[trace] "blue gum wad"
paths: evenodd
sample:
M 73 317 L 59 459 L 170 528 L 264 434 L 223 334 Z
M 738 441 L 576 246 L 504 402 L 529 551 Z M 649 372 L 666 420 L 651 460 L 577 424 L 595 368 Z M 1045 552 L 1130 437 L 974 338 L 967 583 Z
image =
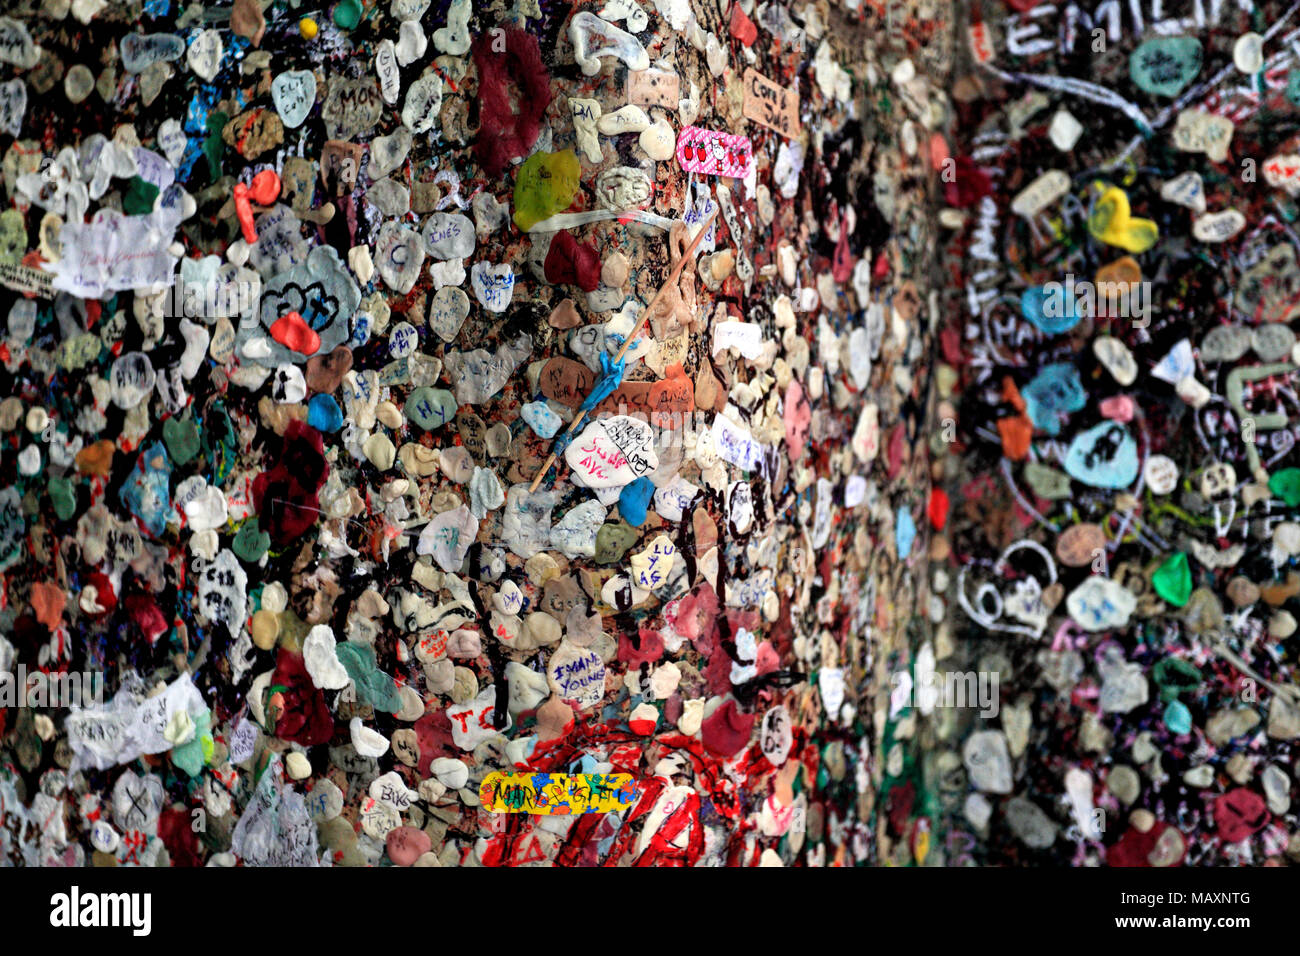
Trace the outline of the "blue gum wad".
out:
M 553 437 L 563 423 L 557 414 L 549 408 L 545 401 L 537 401 L 523 405 L 520 412 L 521 416 L 537 435 L 545 440 Z
M 376 710 L 393 713 L 401 709 L 401 702 L 394 680 L 378 667 L 374 649 L 368 645 L 363 645 L 352 642 L 344 642 L 337 645 L 337 656 L 355 685 L 358 703 L 373 705 Z
M 344 416 L 336 400 L 331 395 L 316 395 L 310 401 L 308 407 L 308 424 L 319 431 L 327 433 L 333 433 L 339 431 L 344 423 Z
M 1051 437 L 1058 435 L 1065 416 L 1084 407 L 1086 403 L 1086 394 L 1082 386 L 1078 370 L 1070 363 L 1054 363 L 1044 367 L 1021 393 L 1026 403 L 1026 410 L 1036 427 Z
M 1045 334 L 1054 335 L 1070 331 L 1081 319 L 1072 296 L 1065 295 L 1063 287 L 1055 283 L 1051 289 L 1043 286 L 1030 287 L 1023 292 L 1021 298 L 1021 309 L 1023 316 Z
M 124 483 L 119 493 L 120 502 L 131 511 L 154 537 L 161 537 L 165 531 L 168 514 L 171 510 L 169 484 L 172 466 L 166 451 L 161 441 L 155 441 L 141 451 L 130 478 Z
M 1138 458 L 1136 441 L 1121 424 L 1105 421 L 1075 436 L 1066 454 L 1065 467 L 1071 477 L 1092 487 L 1118 489 L 1131 485 L 1138 473 Z
M 901 508 L 898 513 L 898 517 L 895 527 L 895 541 L 898 555 L 901 560 L 906 560 L 910 555 L 916 535 L 916 527 L 915 522 L 909 510 L 905 508 Z
M 1167 705 L 1163 715 L 1163 719 L 1167 727 L 1173 732 L 1180 735 L 1190 733 L 1192 726 L 1192 716 L 1188 707 L 1180 701 L 1174 700 Z
M 648 506 L 654 491 L 654 485 L 648 477 L 641 476 L 625 486 L 621 490 L 619 498 L 619 513 L 630 526 L 639 527 L 646 521 Z

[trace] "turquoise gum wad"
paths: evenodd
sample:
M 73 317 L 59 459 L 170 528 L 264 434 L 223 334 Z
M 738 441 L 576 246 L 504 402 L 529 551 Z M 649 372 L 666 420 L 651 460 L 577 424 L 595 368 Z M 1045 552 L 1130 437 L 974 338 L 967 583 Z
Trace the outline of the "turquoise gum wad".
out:
M 1086 394 L 1082 386 L 1078 370 L 1070 363 L 1055 363 L 1045 366 L 1021 392 L 1026 404 L 1026 410 L 1036 427 L 1051 437 L 1059 434 L 1063 418 L 1070 413 L 1082 409 L 1086 402 Z

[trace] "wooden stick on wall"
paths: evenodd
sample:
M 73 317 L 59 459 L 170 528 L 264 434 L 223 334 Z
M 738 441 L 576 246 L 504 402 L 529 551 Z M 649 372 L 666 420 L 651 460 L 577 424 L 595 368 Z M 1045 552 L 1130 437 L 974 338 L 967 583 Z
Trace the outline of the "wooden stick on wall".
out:
M 621 362 L 633 341 L 637 338 L 659 300 L 668 288 L 676 284 L 685 265 L 692 257 L 698 246 L 710 229 L 718 214 L 716 209 L 688 245 L 683 254 L 643 311 L 615 357 L 615 364 Z M 553 451 L 548 457 L 529 488 L 530 494 L 535 492 L 556 460 L 557 454 Z M 561 438 L 574 432 L 580 427 L 587 414 L 587 410 L 580 410 L 563 434 Z

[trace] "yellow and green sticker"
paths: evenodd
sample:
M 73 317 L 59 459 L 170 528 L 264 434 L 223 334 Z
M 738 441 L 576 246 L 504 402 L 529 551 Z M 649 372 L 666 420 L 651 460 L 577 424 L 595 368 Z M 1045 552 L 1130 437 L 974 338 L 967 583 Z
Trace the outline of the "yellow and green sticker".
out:
M 632 775 L 591 773 L 580 774 L 492 772 L 485 777 L 480 787 L 479 796 L 483 808 L 493 812 L 561 815 L 625 810 L 632 805 L 638 794 L 638 787 Z

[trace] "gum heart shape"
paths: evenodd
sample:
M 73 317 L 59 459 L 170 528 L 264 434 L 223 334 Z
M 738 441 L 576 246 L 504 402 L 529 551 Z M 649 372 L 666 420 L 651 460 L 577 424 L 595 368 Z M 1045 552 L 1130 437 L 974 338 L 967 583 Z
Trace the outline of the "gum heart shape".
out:
M 1203 213 L 1206 208 L 1205 190 L 1202 178 L 1196 171 L 1187 171 L 1169 180 L 1162 186 L 1160 194 L 1162 199 L 1187 207 L 1198 213 Z
M 413 140 L 410 132 L 405 126 L 398 126 L 391 135 L 377 137 L 370 142 L 370 164 L 368 172 L 372 180 L 381 179 L 396 169 L 405 159 L 412 145 Z
M 245 522 L 235 536 L 231 547 L 235 554 L 241 559 L 249 563 L 256 563 L 269 549 L 271 542 L 269 534 L 261 530 L 257 518 L 253 517 Z
M 1186 339 L 1182 339 L 1173 346 L 1170 350 L 1153 368 L 1151 374 L 1155 377 L 1175 385 L 1184 379 L 1195 374 L 1196 368 L 1190 341 Z
M 320 347 L 320 337 L 302 318 L 298 312 L 291 311 L 272 324 L 270 331 L 271 336 L 282 345 L 303 355 L 312 356 Z
M 332 139 L 351 140 L 371 130 L 381 117 L 384 105 L 377 77 L 371 75 L 364 75 L 354 80 L 336 76 L 331 78 L 321 110 L 321 118 L 324 123 L 327 136 Z
M 187 56 L 187 63 L 192 71 L 203 80 L 211 82 L 219 71 L 223 48 L 220 35 L 215 29 L 207 29 L 199 33 L 190 44 Z
M 417 542 L 417 554 L 422 555 L 431 555 L 438 566 L 448 573 L 459 572 L 470 547 L 478 533 L 479 522 L 464 504 L 457 508 L 437 515 L 426 525 Z
M 493 312 L 502 312 L 508 307 L 512 299 L 515 279 L 512 266 L 508 263 L 494 264 L 479 261 L 471 268 L 471 283 L 477 299 L 483 307 Z
M 1105 190 L 1095 204 L 1088 221 L 1090 234 L 1101 241 L 1136 254 L 1150 249 L 1156 242 L 1159 236 L 1158 225 L 1150 220 L 1131 216 L 1128 197 L 1121 189 L 1112 186 Z
M 1107 420 L 1077 435 L 1071 443 L 1066 455 L 1065 470 L 1075 479 L 1092 487 L 1118 489 L 1128 487 L 1135 480 L 1138 470 L 1137 442 L 1122 425 Z
M 112 794 L 113 821 L 121 829 L 144 829 L 150 827 L 159 817 L 165 799 L 163 779 L 155 774 L 138 775 L 133 771 L 128 769 L 119 777 Z
M 579 187 L 580 163 L 572 149 L 554 153 L 538 152 L 528 157 L 519 168 L 514 191 L 515 225 L 522 231 L 527 232 L 537 223 L 568 208 L 572 203 Z
M 376 244 L 376 265 L 381 276 L 388 287 L 401 295 L 409 293 L 418 279 L 426 255 L 424 242 L 415 231 L 390 221 L 380 229 Z
M 1145 92 L 1158 96 L 1174 97 L 1180 94 L 1195 78 L 1200 72 L 1203 56 L 1201 42 L 1193 36 L 1169 36 L 1154 38 L 1143 43 L 1134 50 L 1129 59 L 1129 72 L 1134 83 Z
M 291 129 L 300 126 L 306 119 L 315 103 L 317 88 L 317 82 L 314 74 L 307 70 L 282 72 L 272 80 L 271 93 L 274 106 L 285 127 Z
M 436 292 L 430 301 L 428 319 L 429 328 L 445 342 L 453 342 L 470 311 L 470 299 L 463 290 L 454 286 L 445 286 Z
M 267 282 L 260 303 L 261 323 L 267 328 L 291 311 L 297 312 L 320 336 L 321 342 L 317 349 L 332 350 L 347 339 L 350 322 L 361 300 L 360 290 L 347 267 L 340 259 L 335 247 L 323 245 L 311 250 L 306 260 L 275 276 Z M 275 364 L 288 360 L 302 363 L 304 354 L 281 344 L 282 353 L 274 356 Z M 241 326 L 236 337 L 241 345 L 253 334 L 261 334 L 253 328 Z
M 179 165 L 188 144 L 188 139 L 185 135 L 179 122 L 174 119 L 168 119 L 161 124 L 157 136 L 158 143 L 168 161 L 175 165 Z
M 453 395 L 445 389 L 438 389 L 422 386 L 412 391 L 408 397 L 404 407 L 406 415 L 413 423 L 426 430 L 431 430 L 442 427 L 455 416 L 457 405 Z
M 544 262 L 544 273 L 547 281 L 556 284 L 575 284 L 585 292 L 593 292 L 600 284 L 600 264 L 599 253 L 593 244 L 581 244 L 567 231 L 561 230 L 554 238 Z
M 561 520 L 551 528 L 551 546 L 562 552 L 571 560 L 582 556 L 593 557 L 596 552 L 597 536 L 607 517 L 607 511 L 597 500 L 588 500 L 568 511 Z
M 660 463 L 653 445 L 653 433 L 650 425 L 623 414 L 588 424 L 579 436 L 567 446 L 563 454 L 571 470 L 573 483 L 594 489 L 620 487 L 654 471 Z
M 533 343 L 531 336 L 524 334 L 503 344 L 494 351 L 475 349 L 468 352 L 447 351 L 444 361 L 447 377 L 453 384 L 454 394 L 458 404 L 478 404 L 497 394 L 505 385 L 516 368 L 532 354 Z
M 179 465 L 187 464 L 198 453 L 200 446 L 200 438 L 198 429 L 192 421 L 169 418 L 164 422 L 162 431 L 164 442 L 173 461 Z

